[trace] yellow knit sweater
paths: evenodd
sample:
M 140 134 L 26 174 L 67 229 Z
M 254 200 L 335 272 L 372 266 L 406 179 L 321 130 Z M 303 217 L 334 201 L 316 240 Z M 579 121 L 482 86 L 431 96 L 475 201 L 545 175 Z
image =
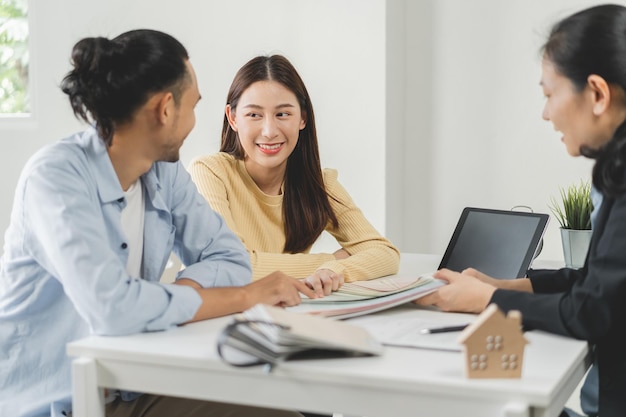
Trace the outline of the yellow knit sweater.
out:
M 254 279 L 258 279 L 278 270 L 297 278 L 307 277 L 318 269 L 328 269 L 343 274 L 346 281 L 364 280 L 396 273 L 399 265 L 399 251 L 385 238 L 376 231 L 337 180 L 337 171 L 329 169 L 323 171 L 325 185 L 328 193 L 335 198 L 328 199 L 340 225 L 335 231 L 330 226 L 326 229 L 351 256 L 339 261 L 330 253 L 311 254 L 309 247 L 305 253 L 293 254 L 283 253 L 285 238 L 282 219 L 282 195 L 272 196 L 262 192 L 247 172 L 243 162 L 224 152 L 194 159 L 188 169 L 200 192 L 207 200 L 215 211 L 222 215 L 230 229 L 239 236 L 250 255 Z

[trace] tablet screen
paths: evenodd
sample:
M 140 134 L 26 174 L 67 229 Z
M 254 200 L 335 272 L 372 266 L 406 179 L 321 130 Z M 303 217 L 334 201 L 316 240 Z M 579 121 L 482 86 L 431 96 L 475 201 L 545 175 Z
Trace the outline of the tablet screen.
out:
M 455 230 L 441 263 L 440 268 L 444 267 L 459 272 L 466 268 L 471 267 L 493 277 L 500 278 L 516 278 L 525 276 L 544 232 L 549 218 L 547 214 L 521 212 L 474 208 L 469 207 L 464 209 Z

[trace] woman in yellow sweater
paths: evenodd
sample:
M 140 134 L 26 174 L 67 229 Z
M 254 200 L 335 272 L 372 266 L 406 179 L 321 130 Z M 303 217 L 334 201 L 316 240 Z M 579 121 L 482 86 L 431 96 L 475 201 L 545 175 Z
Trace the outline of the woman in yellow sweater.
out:
M 243 66 L 236 74 L 228 94 L 219 153 L 197 158 L 190 165 L 190 173 L 199 190 L 242 241 L 250 254 L 255 280 L 277 269 L 296 278 L 306 278 L 306 283 L 320 295 L 336 290 L 345 281 L 365 280 L 396 273 L 399 265 L 399 251 L 375 230 L 338 181 L 336 170 L 321 169 L 313 108 L 306 87 L 293 65 L 282 55 L 255 57 Z M 309 253 L 312 245 L 325 229 L 334 237 L 342 248 L 333 253 Z

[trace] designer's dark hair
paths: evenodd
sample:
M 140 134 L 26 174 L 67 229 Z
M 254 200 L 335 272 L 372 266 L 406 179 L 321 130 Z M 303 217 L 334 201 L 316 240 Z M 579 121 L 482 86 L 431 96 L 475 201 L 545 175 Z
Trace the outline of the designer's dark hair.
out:
M 311 246 L 330 222 L 335 229 L 338 225 L 337 218 L 331 207 L 325 187 L 321 168 L 313 107 L 305 85 L 293 65 L 282 55 L 256 56 L 244 65 L 235 76 L 227 96 L 227 103 L 235 113 L 240 98 L 244 91 L 255 82 L 270 80 L 278 82 L 294 93 L 299 103 L 306 126 L 300 131 L 298 143 L 288 159 L 284 178 L 283 219 L 286 238 L 284 252 L 289 253 L 302 252 Z M 222 137 L 220 151 L 228 153 L 243 161 L 245 154 L 237 134 L 230 126 L 226 115 L 223 122 Z
M 111 40 L 103 37 L 95 37 L 85 38 L 76 43 L 72 51 L 71 60 L 74 68 L 65 76 L 61 84 L 62 91 L 69 96 L 70 102 L 75 115 L 88 123 L 94 122 L 99 135 L 109 147 L 116 127 L 131 120 L 135 113 L 147 100 L 151 94 L 168 90 L 172 92 L 175 103 L 179 103 L 180 97 L 185 86 L 190 79 L 185 62 L 188 58 L 188 54 L 184 46 L 170 35 L 155 30 L 134 30 L 122 34 Z
M 626 92 L 626 7 L 618 5 L 602 5 L 589 8 L 572 15 L 557 23 L 552 29 L 543 49 L 544 58 L 550 61 L 558 72 L 570 80 L 578 91 L 582 91 L 587 84 L 588 77 L 593 74 L 600 76 L 609 84 Z M 581 148 L 581 155 L 597 159 L 593 169 L 593 184 L 604 194 L 613 196 L 626 192 L 626 185 L 624 181 L 626 157 L 626 120 L 615 131 L 611 140 L 599 149 Z

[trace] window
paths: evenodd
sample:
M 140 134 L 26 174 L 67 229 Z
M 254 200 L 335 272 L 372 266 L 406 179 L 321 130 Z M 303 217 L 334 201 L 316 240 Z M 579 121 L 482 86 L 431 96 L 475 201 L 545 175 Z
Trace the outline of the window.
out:
M 28 43 L 29 39 L 28 10 L 28 0 L 0 0 L 0 115 L 13 114 L 30 114 L 29 77 L 29 50 Z

